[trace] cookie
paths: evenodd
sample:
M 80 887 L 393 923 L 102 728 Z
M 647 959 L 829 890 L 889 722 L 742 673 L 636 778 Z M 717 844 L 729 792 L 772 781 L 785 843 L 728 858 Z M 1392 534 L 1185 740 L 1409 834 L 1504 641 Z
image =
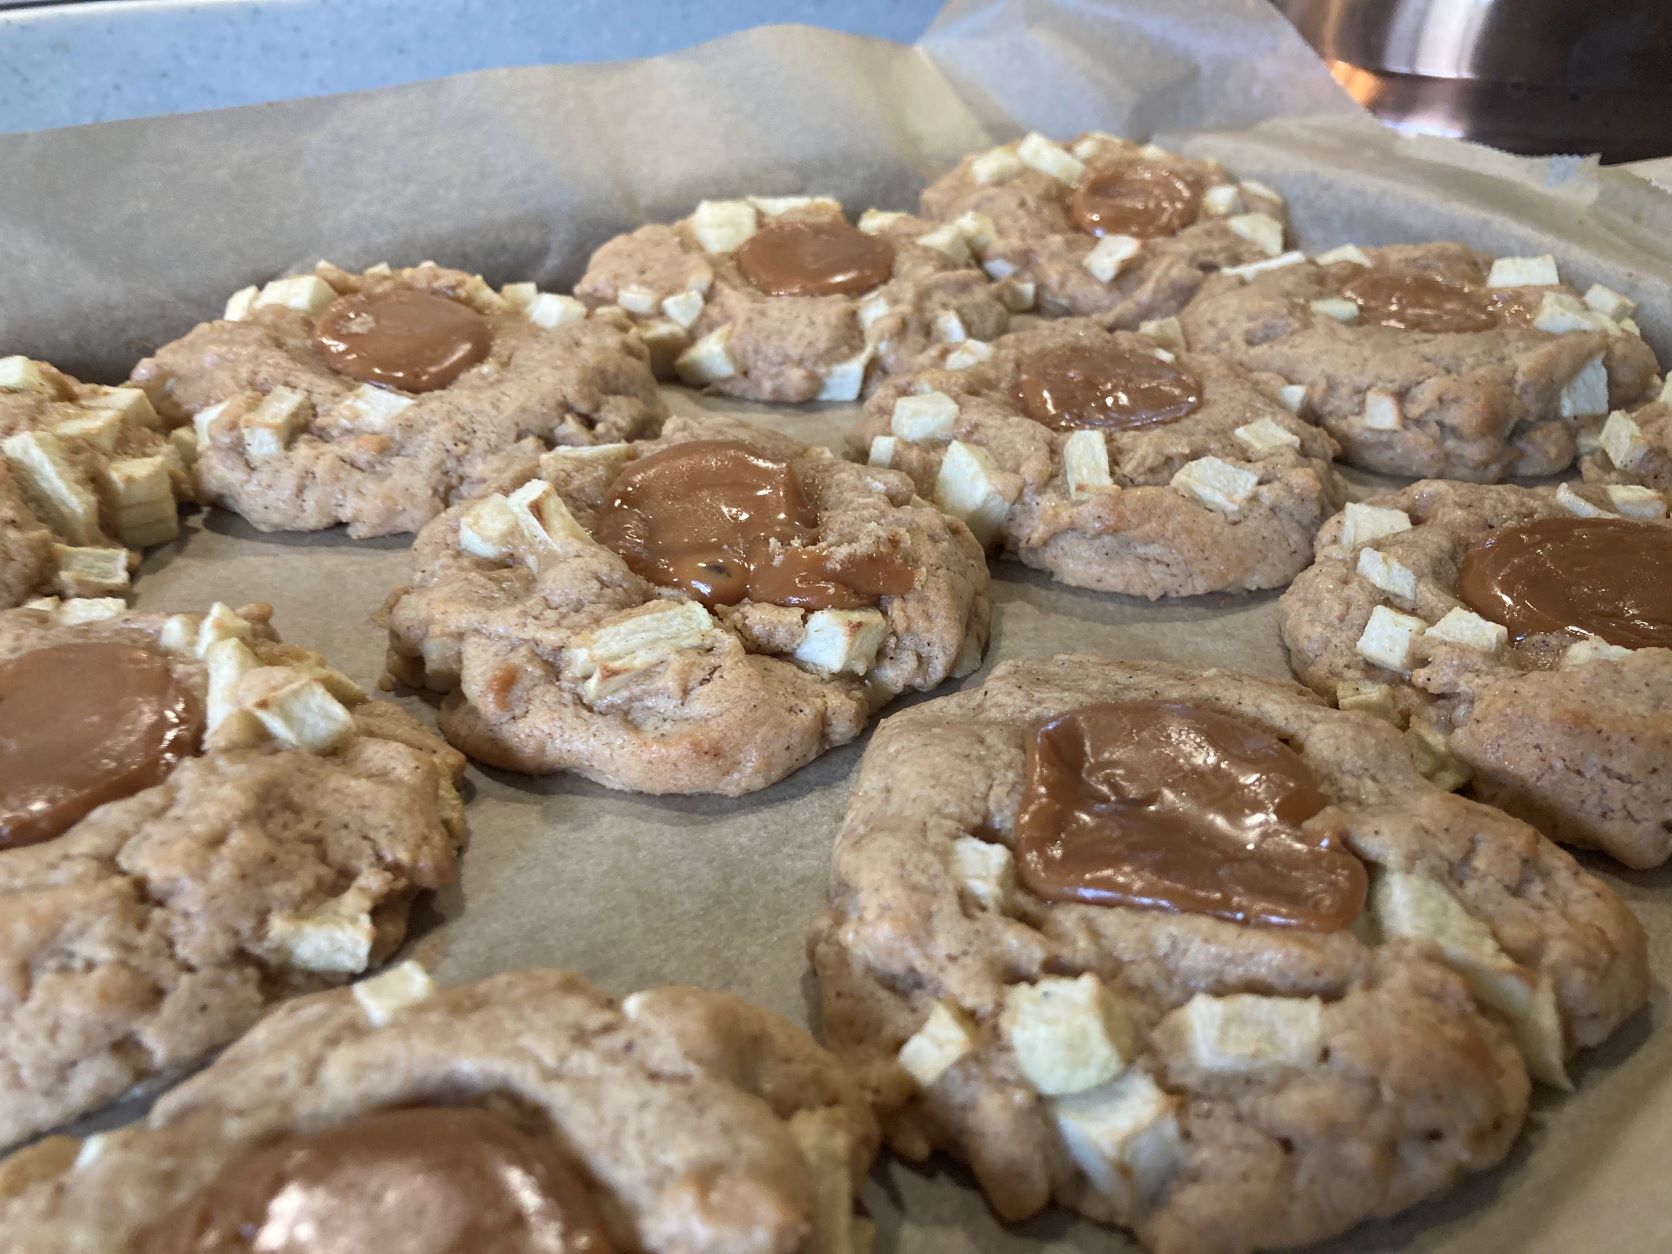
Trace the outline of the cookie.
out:
M 1282 631 L 1296 675 L 1337 703 L 1373 710 L 1401 726 L 1432 772 L 1570 844 L 1599 848 L 1632 867 L 1658 866 L 1672 854 L 1672 632 L 1672 526 L 1662 494 L 1642 486 L 1520 487 L 1421 482 L 1349 507 L 1320 531 L 1316 563 L 1297 579 L 1282 601 Z
M 783 436 L 728 420 L 674 417 L 658 441 L 547 454 L 539 476 L 516 490 L 452 508 L 422 531 L 414 545 L 412 583 L 390 598 L 390 672 L 399 679 L 448 693 L 439 722 L 452 743 L 487 764 L 532 774 L 569 770 L 611 787 L 644 792 L 744 794 L 765 787 L 860 733 L 871 713 L 905 690 L 925 690 L 977 666 L 987 638 L 990 607 L 984 555 L 965 527 L 916 497 L 905 475 L 858 466 Z
M 167 432 L 143 391 L 81 383 L 44 362 L 13 356 L 0 359 L 0 609 L 14 607 L 34 596 L 101 597 L 126 595 L 141 549 L 169 542 L 179 536 L 179 507 L 192 499 L 188 465 L 196 450 L 191 431 Z
M 872 465 L 906 470 L 923 494 L 966 522 L 979 539 L 1067 584 L 1151 598 L 1281 587 L 1309 561 L 1313 533 L 1342 499 L 1330 462 L 1337 448 L 1327 434 L 1295 417 L 1239 367 L 1204 355 L 1174 353 L 1155 339 L 1106 330 L 1088 318 L 1036 323 L 993 341 L 933 350 L 873 394 L 856 436 Z
M 201 325 L 139 364 L 132 376 L 167 420 L 192 422 L 199 438 L 196 481 L 203 498 L 240 514 L 261 530 L 318 530 L 344 523 L 355 538 L 414 531 L 452 501 L 525 479 L 548 448 L 627 440 L 655 434 L 665 413 L 645 348 L 621 316 L 589 314 L 576 300 L 515 283 L 496 293 L 480 277 L 428 263 L 396 271 L 383 264 L 354 275 L 322 261 L 313 273 L 283 278 L 232 296 L 223 319 Z
M 1370 471 L 1481 482 L 1558 473 L 1573 463 L 1580 423 L 1642 400 L 1657 381 L 1657 363 L 1631 320 L 1596 309 L 1561 282 L 1552 256 L 1491 258 L 1456 243 L 1435 243 L 1363 249 L 1348 245 L 1310 258 L 1296 252 L 1208 282 L 1180 318 L 1185 340 L 1193 350 L 1221 355 L 1292 384 L 1300 411 L 1326 428 L 1341 444 L 1345 461 Z M 1593 286 L 1587 300 L 1620 311 Z
M 989 275 L 1018 284 L 1041 314 L 1091 316 L 1112 327 L 1130 329 L 1178 314 L 1209 274 L 1227 267 L 1257 263 L 1284 252 L 1287 213 L 1281 195 L 1254 181 L 1237 182 L 1220 164 L 1090 131 L 1063 147 L 1040 134 L 971 155 L 923 192 L 923 215 L 964 229 Z
M 1615 485 L 1632 485 L 1650 488 L 1663 494 L 1672 493 L 1672 381 L 1667 382 L 1656 400 L 1631 413 L 1619 409 L 1579 433 L 1580 469 L 1585 482 Z
M 574 1252 L 864 1254 L 872 1225 L 854 1213 L 854 1195 L 875 1149 L 876 1129 L 850 1076 L 801 1029 L 734 996 L 671 985 L 616 1000 L 567 971 L 527 970 L 439 990 L 418 965 L 408 963 L 353 987 L 316 994 L 278 1009 L 202 1073 L 164 1097 L 144 1123 L 81 1141 L 52 1138 L 0 1164 L 0 1244 L 13 1254 L 175 1254 L 186 1249 L 341 1250 Z
M 0 611 L 0 919 L 0 1020 L 0 1147 L 87 1112 L 143 1081 L 166 1077 L 202 1060 L 287 997 L 344 981 L 383 961 L 401 941 L 413 897 L 451 881 L 463 824 L 455 784 L 461 757 L 393 704 L 372 700 L 315 653 L 277 640 L 265 604 L 165 616 L 124 613 L 120 603 L 70 601 L 57 608 Z
M 635 319 L 664 376 L 726 395 L 773 402 L 852 401 L 873 381 L 907 361 L 930 343 L 992 338 L 1007 326 L 1010 305 L 1022 303 L 1013 284 L 992 284 L 974 264 L 965 232 L 900 213 L 869 211 L 850 226 L 836 200 L 820 197 L 751 198 L 701 202 L 691 216 L 671 225 L 648 225 L 607 242 L 593 256 L 575 294 L 592 307 L 619 306 Z
M 1062 656 L 999 666 L 983 687 L 918 705 L 881 723 L 867 751 L 835 851 L 832 905 L 811 932 L 827 1039 L 873 1093 L 890 1146 L 912 1160 L 941 1149 L 967 1162 L 999 1216 L 1020 1220 L 1053 1203 L 1133 1230 L 1145 1248 L 1164 1254 L 1230 1254 L 1303 1244 L 1402 1209 L 1502 1160 L 1524 1122 L 1531 1078 L 1565 1085 L 1564 1057 L 1606 1038 L 1647 996 L 1645 940 L 1638 922 L 1607 888 L 1525 823 L 1435 787 L 1414 770 L 1395 731 L 1372 716 L 1330 709 L 1299 686 L 1223 672 Z

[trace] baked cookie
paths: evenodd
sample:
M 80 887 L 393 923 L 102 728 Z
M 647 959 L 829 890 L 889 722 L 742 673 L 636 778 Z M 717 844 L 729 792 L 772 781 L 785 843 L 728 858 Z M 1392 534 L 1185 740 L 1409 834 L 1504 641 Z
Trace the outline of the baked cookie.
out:
M 892 1148 L 913 1160 L 942 1149 L 967 1162 L 999 1215 L 1018 1220 L 1054 1203 L 1133 1230 L 1145 1248 L 1167 1254 L 1230 1254 L 1303 1244 L 1402 1209 L 1502 1160 L 1526 1116 L 1530 1076 L 1562 1086 L 1565 1056 L 1604 1039 L 1647 998 L 1645 939 L 1637 921 L 1603 884 L 1523 822 L 1433 787 L 1413 769 L 1395 731 L 1368 715 L 1331 710 L 1298 686 L 1229 673 L 1063 656 L 999 666 L 983 687 L 922 704 L 883 721 L 867 751 L 834 854 L 833 904 L 811 932 L 827 1039 L 870 1089 Z
M 201 325 L 136 366 L 133 378 L 167 420 L 194 423 L 200 444 L 195 476 L 203 498 L 238 513 L 262 530 L 317 530 L 344 523 L 355 538 L 414 531 L 452 501 L 527 478 L 545 450 L 653 436 L 666 412 L 644 349 L 624 317 L 591 314 L 576 300 L 512 283 L 496 293 L 480 277 L 428 263 L 396 271 L 383 264 L 354 275 L 322 261 L 313 271 L 235 293 L 222 319 Z
M 264 605 L 164 616 L 125 613 L 121 602 L 69 601 L 58 607 L 0 611 L 0 920 L 0 1022 L 0 1147 L 91 1110 L 137 1084 L 187 1068 L 238 1035 L 281 999 L 351 978 L 382 961 L 401 942 L 410 903 L 419 892 L 451 882 L 463 821 L 455 783 L 462 758 L 393 704 L 372 700 L 312 651 L 278 642 Z
M 348 988 L 313 995 L 277 1010 L 207 1069 L 163 1098 L 145 1123 L 80 1141 L 52 1137 L 0 1164 L 0 1244 L 12 1254 L 180 1254 L 184 1251 L 248 1249 L 280 1254 L 344 1251 L 707 1254 L 864 1254 L 872 1225 L 854 1214 L 854 1194 L 876 1149 L 876 1126 L 850 1076 L 798 1026 L 729 995 L 670 985 L 618 1001 L 564 970 L 527 970 L 440 990 L 414 962 Z
M 1254 181 L 1237 182 L 1220 164 L 1090 131 L 1064 147 L 1039 134 L 971 155 L 922 193 L 923 215 L 964 230 L 988 274 L 1020 285 L 1042 314 L 1092 316 L 1109 326 L 1128 329 L 1175 315 L 1195 293 L 1207 275 L 1222 268 L 1258 262 L 1283 253 L 1287 215 L 1281 195 Z
M 1338 439 L 1349 464 L 1384 473 L 1486 482 L 1560 472 L 1574 461 L 1579 422 L 1645 399 L 1657 380 L 1657 362 L 1629 316 L 1629 301 L 1597 285 L 1583 299 L 1561 282 L 1552 256 L 1491 258 L 1451 242 L 1363 249 L 1348 245 L 1308 258 L 1298 252 L 1210 280 L 1180 318 L 1187 345 L 1289 381 L 1297 407 Z
M 1599 848 L 1632 867 L 1656 866 L 1672 855 L 1672 529 L 1663 495 L 1637 485 L 1528 488 L 1421 482 L 1348 508 L 1321 530 L 1315 565 L 1298 577 L 1282 602 L 1282 631 L 1296 675 L 1338 704 L 1371 710 L 1407 728 L 1414 750 L 1449 787 L 1469 781 L 1473 793 L 1568 843 Z
M 729 420 L 674 417 L 658 441 L 547 454 L 538 476 L 513 492 L 454 507 L 423 530 L 414 545 L 412 584 L 390 598 L 390 671 L 397 679 L 447 692 L 439 723 L 451 742 L 485 763 L 535 775 L 570 769 L 607 786 L 643 792 L 744 794 L 765 787 L 860 733 L 872 712 L 906 690 L 924 690 L 975 668 L 986 645 L 990 608 L 985 561 L 966 527 L 915 497 L 905 475 L 867 469 L 774 433 Z
M 163 433 L 163 425 L 143 391 L 81 383 L 44 362 L 13 356 L 0 358 L 0 609 L 13 607 L 34 596 L 99 597 L 127 592 L 139 550 L 175 539 L 179 533 L 178 508 L 192 499 L 188 465 L 196 449 L 191 431 Z
M 1599 425 L 1593 425 L 1579 434 L 1580 468 L 1585 481 L 1593 483 L 1648 486 L 1664 494 L 1672 491 L 1672 381 L 1667 381 L 1657 399 L 1634 412 L 1614 411 Z
M 973 342 L 926 353 L 913 368 L 892 378 L 870 398 L 855 437 L 872 465 L 906 470 L 923 494 L 966 522 L 978 538 L 1067 584 L 1152 598 L 1280 587 L 1308 563 L 1314 532 L 1342 500 L 1330 462 L 1337 448 L 1326 433 L 1296 418 L 1240 368 L 1210 356 L 1174 353 L 1152 338 L 1105 330 L 1090 318 L 1041 322 L 987 344 Z
M 575 293 L 591 307 L 617 305 L 635 318 L 662 374 L 723 394 L 772 402 L 851 401 L 877 376 L 897 368 L 931 343 L 993 338 L 1007 326 L 1010 305 L 1024 304 L 1013 284 L 993 284 L 973 263 L 965 232 L 900 213 L 869 211 L 851 226 L 836 201 L 822 197 L 751 198 L 701 202 L 691 216 L 671 225 L 647 225 L 604 244 L 592 257 Z

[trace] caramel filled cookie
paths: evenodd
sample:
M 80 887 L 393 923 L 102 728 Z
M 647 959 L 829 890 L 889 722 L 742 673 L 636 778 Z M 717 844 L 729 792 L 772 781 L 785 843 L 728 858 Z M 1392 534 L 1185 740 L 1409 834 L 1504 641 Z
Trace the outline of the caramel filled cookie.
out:
M 139 550 L 171 541 L 179 535 L 179 507 L 193 499 L 189 468 L 197 447 L 191 430 L 168 431 L 143 391 L 82 383 L 42 362 L 14 356 L 0 359 L 0 608 L 9 608 L 35 596 L 94 598 L 126 595 Z
M 464 760 L 394 705 L 374 700 L 311 651 L 278 642 L 264 605 L 169 616 L 128 614 L 118 602 L 67 601 L 57 607 L 0 611 L 0 919 L 0 965 L 11 974 L 0 990 L 0 1145 L 7 1145 L 94 1109 L 140 1082 L 179 1073 L 231 1040 L 282 999 L 344 981 L 382 962 L 400 944 L 413 898 L 451 881 L 464 821 L 455 782 Z
M 1019 1221 L 1054 1203 L 1129 1230 L 1158 1254 L 1234 1254 L 1306 1244 L 1408 1207 L 1502 1161 L 1525 1121 L 1531 1079 L 1566 1087 L 1564 1059 L 1607 1038 L 1648 995 L 1643 930 L 1612 892 L 1526 823 L 1434 787 L 1414 769 L 1395 730 L 1365 714 L 1333 710 L 1293 683 L 1084 656 L 1001 664 L 982 687 L 917 705 L 882 722 L 870 743 L 835 849 L 831 903 L 810 934 L 827 1040 L 868 1086 L 894 1151 L 919 1160 L 940 1149 L 967 1163 L 999 1216 Z
M 873 712 L 904 691 L 928 689 L 977 667 L 987 639 L 990 608 L 985 560 L 966 526 L 915 497 L 906 475 L 846 463 L 823 450 L 731 420 L 675 418 L 657 441 L 548 454 L 537 477 L 513 491 L 455 507 L 426 527 L 414 544 L 412 584 L 390 598 L 390 671 L 399 679 L 448 693 L 439 722 L 453 743 L 483 762 L 536 775 L 569 769 L 611 787 L 644 792 L 747 793 L 765 787 L 860 733 Z
M 1013 284 L 992 284 L 973 262 L 968 235 L 955 226 L 940 226 L 900 213 L 868 211 L 852 226 L 836 201 L 821 197 L 751 197 L 700 203 L 691 216 L 671 225 L 649 225 L 605 243 L 593 256 L 575 294 L 592 306 L 617 305 L 634 318 L 663 375 L 732 396 L 779 402 L 855 400 L 877 377 L 897 368 L 930 343 L 992 338 L 1006 327 L 1011 306 L 1025 306 Z
M 1639 485 L 1528 488 L 1425 482 L 1348 507 L 1320 531 L 1315 565 L 1298 577 L 1282 600 L 1283 634 L 1296 675 L 1343 706 L 1367 709 L 1402 727 L 1427 771 L 1447 787 L 1461 786 L 1567 843 L 1599 848 L 1632 867 L 1656 866 L 1672 855 L 1672 780 L 1665 765 L 1672 759 L 1672 528 L 1662 494 Z
M 923 215 L 964 231 L 989 275 L 1012 282 L 1041 314 L 1089 316 L 1108 326 L 1129 330 L 1179 313 L 1211 272 L 1283 253 L 1287 217 L 1281 195 L 1254 181 L 1237 182 L 1218 162 L 1190 158 L 1098 132 L 1087 132 L 1064 147 L 1037 133 L 968 157 L 922 193 Z
M 496 292 L 477 276 L 427 263 L 398 271 L 382 265 L 354 275 L 322 261 L 313 271 L 235 293 L 223 319 L 202 325 L 136 366 L 132 379 L 168 421 L 192 423 L 197 436 L 196 482 L 204 499 L 240 514 L 261 530 L 318 530 L 344 523 L 355 538 L 414 531 L 453 501 L 527 478 L 545 450 L 653 436 L 665 414 L 645 348 L 622 316 L 592 315 L 577 301 L 521 282 Z
M 0 1244 L 12 1254 L 172 1254 L 251 1249 L 276 1254 L 385 1250 L 416 1254 L 735 1254 L 740 1251 L 864 1254 L 873 1226 L 854 1212 L 854 1195 L 876 1148 L 876 1127 L 850 1076 L 801 1029 L 732 995 L 674 986 L 649 989 L 617 1001 L 568 971 L 526 970 L 439 990 L 416 963 L 408 963 L 347 989 L 316 994 L 276 1010 L 206 1070 L 163 1098 L 143 1123 L 81 1141 L 52 1137 L 0 1164 Z
M 1349 464 L 1384 473 L 1486 482 L 1559 472 L 1573 463 L 1581 427 L 1618 407 L 1641 403 L 1658 380 L 1656 360 L 1616 295 L 1594 286 L 1584 299 L 1560 281 L 1553 257 L 1490 258 L 1458 244 L 1436 243 L 1364 249 L 1346 245 L 1311 258 L 1297 252 L 1215 277 L 1180 316 L 1185 342 L 1195 351 L 1220 355 L 1289 383 L 1297 410 L 1333 434 Z
M 905 470 L 925 496 L 967 523 L 980 541 L 1072 585 L 1153 598 L 1280 587 L 1307 563 L 1316 527 L 1338 506 L 1342 494 L 1330 464 L 1337 447 L 1326 433 L 1298 419 L 1240 368 L 1206 355 L 1174 352 L 1157 339 L 1104 329 L 1091 319 L 1064 319 L 1007 334 L 989 344 L 976 342 L 931 351 L 872 395 L 856 437 L 871 465 Z

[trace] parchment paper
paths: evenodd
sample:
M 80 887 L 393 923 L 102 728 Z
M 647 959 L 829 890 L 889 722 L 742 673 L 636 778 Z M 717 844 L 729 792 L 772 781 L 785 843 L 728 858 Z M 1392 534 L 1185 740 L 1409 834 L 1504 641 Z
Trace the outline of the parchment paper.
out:
M 1641 301 L 1640 322 L 1665 357 L 1672 355 L 1672 196 L 1584 160 L 1526 161 L 1447 141 L 1403 139 L 1378 127 L 1339 92 L 1301 40 L 1260 0 L 972 2 L 951 5 L 916 49 L 799 28 L 767 28 L 645 63 L 491 72 L 366 94 L 0 139 L 0 351 L 42 356 L 86 377 L 118 381 L 140 354 L 217 312 L 229 291 L 323 256 L 349 266 L 432 258 L 506 280 L 573 281 L 592 246 L 644 220 L 680 216 L 701 196 L 834 192 L 849 206 L 911 207 L 920 187 L 967 150 L 1034 127 L 1065 136 L 1086 127 L 1181 144 L 1285 191 L 1304 245 L 1456 237 L 1497 251 L 1554 251 L 1580 286 L 1598 278 Z M 421 918 L 412 946 L 448 982 L 543 962 L 571 966 L 618 992 L 670 979 L 730 988 L 806 1022 L 815 1000 L 801 939 L 826 890 L 829 849 L 864 741 L 742 801 L 624 796 L 566 777 L 538 781 L 472 768 L 471 843 L 458 882 Z M 1672 1200 L 1660 1172 L 1672 1155 L 1672 1042 L 1664 981 L 1672 966 L 1672 871 L 1628 875 L 1588 859 L 1637 909 L 1653 937 L 1654 1006 L 1576 1066 L 1574 1095 L 1540 1094 L 1526 1135 L 1507 1165 L 1396 1221 L 1366 1225 L 1326 1249 L 1496 1252 L 1672 1249 Z M 137 597 L 144 608 L 269 599 L 287 637 L 318 647 L 364 682 L 381 672 L 383 637 L 367 620 L 405 571 L 404 539 L 353 544 L 340 535 L 261 536 L 228 514 L 194 518 L 184 541 L 148 557 Z M 1151 603 L 1066 589 L 1008 562 L 995 567 L 993 660 L 1077 649 L 1285 675 L 1272 595 Z M 865 1193 L 884 1254 L 1130 1249 L 1122 1236 L 1057 1214 L 1011 1229 L 991 1218 L 961 1170 L 942 1161 L 920 1170 L 884 1158 Z M 673 404 L 742 411 L 809 439 L 836 442 L 853 417 L 852 407 L 773 411 L 674 393 Z

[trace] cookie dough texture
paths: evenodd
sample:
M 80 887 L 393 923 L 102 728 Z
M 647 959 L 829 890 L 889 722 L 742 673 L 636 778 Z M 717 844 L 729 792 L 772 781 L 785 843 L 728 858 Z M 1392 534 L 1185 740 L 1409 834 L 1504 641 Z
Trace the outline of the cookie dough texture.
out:
M 210 615 L 120 615 L 76 624 L 62 611 L 20 609 L 0 613 L 0 659 L 57 643 L 118 641 L 167 657 L 179 681 L 202 702 L 221 698 L 188 641 L 235 631 L 259 665 L 243 676 L 231 699 L 254 698 L 305 676 L 325 683 L 352 722 L 330 751 L 307 752 L 240 727 L 240 710 L 207 734 L 205 752 L 182 761 L 163 783 L 96 809 L 52 841 L 0 851 L 0 1022 L 0 1145 L 7 1145 L 96 1108 L 139 1082 L 179 1072 L 239 1035 L 278 1001 L 348 979 L 385 959 L 403 938 L 409 905 L 418 892 L 450 883 L 463 827 L 455 781 L 463 759 L 393 704 L 369 700 L 307 649 L 280 644 L 259 604 L 234 615 L 221 605 Z
M 575 294 L 592 307 L 618 306 L 634 317 L 664 376 L 727 395 L 774 402 L 856 399 L 877 377 L 898 368 L 931 343 L 992 338 L 1007 327 L 1010 305 L 1022 303 L 1012 284 L 993 284 L 973 262 L 970 241 L 962 231 L 899 213 L 866 212 L 857 228 L 890 243 L 895 250 L 892 278 L 865 293 L 822 295 L 770 295 L 756 289 L 739 269 L 735 251 L 758 230 L 779 222 L 845 222 L 839 203 L 824 197 L 754 198 L 702 203 L 692 216 L 670 225 L 650 224 L 605 243 L 593 256 Z
M 811 931 L 827 1040 L 870 1087 L 892 1148 L 912 1160 L 942 1149 L 967 1162 L 999 1215 L 1018 1220 L 1054 1203 L 1133 1230 L 1146 1248 L 1168 1254 L 1222 1254 L 1304 1244 L 1412 1205 L 1503 1159 L 1526 1116 L 1530 1067 L 1560 1082 L 1560 1055 L 1602 1040 L 1646 999 L 1645 941 L 1638 923 L 1608 889 L 1523 822 L 1432 787 L 1410 765 L 1394 731 L 1370 716 L 1330 710 L 1298 686 L 1226 673 L 1062 656 L 999 666 L 983 687 L 917 706 L 883 722 L 867 752 L 834 855 L 832 904 Z M 1248 927 L 1202 915 L 1047 902 L 1016 886 L 1008 868 L 1028 737 L 1041 720 L 1091 702 L 1151 699 L 1195 703 L 1273 731 L 1304 758 L 1345 822 L 1347 846 L 1372 870 L 1371 908 L 1359 924 L 1338 933 Z M 1047 980 L 1098 993 L 1125 1064 L 1112 1082 L 1044 1097 L 1025 1076 L 1016 1045 L 1015 988 Z M 1379 907 L 1386 880 L 1429 890 L 1453 916 L 1412 933 Z M 1532 1034 L 1486 1001 L 1495 991 L 1487 970 L 1543 997 L 1545 1031 Z
M 1067 345 L 1106 346 L 1144 353 L 1168 352 L 1156 340 L 1104 329 L 1090 319 L 1064 319 L 1006 334 L 979 360 L 954 348 L 927 352 L 911 370 L 892 378 L 868 400 L 856 447 L 872 462 L 906 471 L 924 496 L 969 516 L 1003 552 L 1070 585 L 1152 598 L 1280 587 L 1307 564 L 1316 527 L 1339 506 L 1342 491 L 1329 463 L 1337 448 L 1328 435 L 1290 413 L 1244 370 L 1212 357 L 1185 352 L 1175 363 L 1201 383 L 1203 403 L 1195 412 L 1163 425 L 1112 431 L 1058 432 L 1027 417 L 1017 394 L 1018 369 L 1031 354 Z M 1215 475 L 1228 473 L 1235 497 L 1199 496 L 1189 487 L 1206 460 Z M 949 410 L 949 419 L 930 428 L 911 417 L 925 396 Z M 1082 478 L 1088 443 L 1094 464 L 1100 445 L 1107 474 Z M 1247 443 L 1255 426 L 1267 442 Z
M 1094 317 L 1113 328 L 1136 329 L 1141 323 L 1173 316 L 1196 294 L 1206 276 L 1225 267 L 1259 262 L 1282 252 L 1287 214 L 1281 195 L 1255 182 L 1238 182 L 1218 162 L 1181 156 L 1152 145 L 1139 145 L 1102 133 L 1088 132 L 1061 146 L 1038 134 L 970 156 L 924 191 L 920 208 L 926 217 L 946 223 L 962 223 L 971 234 L 978 257 L 989 274 L 1022 285 L 1041 314 Z M 1102 241 L 1076 226 L 1069 204 L 1080 182 L 1104 169 L 1154 167 L 1178 175 L 1202 197 L 1186 225 L 1174 232 L 1129 241 L 1093 257 Z
M 444 734 L 467 754 L 488 764 L 532 774 L 571 770 L 611 787 L 651 793 L 697 792 L 739 795 L 763 788 L 860 733 L 873 712 L 903 691 L 928 689 L 975 668 L 986 645 L 990 610 L 985 560 L 966 527 L 915 497 L 905 475 L 858 466 L 782 436 L 729 420 L 674 417 L 660 439 L 617 449 L 550 453 L 540 469 L 571 521 L 550 536 L 520 537 L 493 557 L 466 547 L 468 505 L 453 508 L 425 528 L 414 545 L 412 583 L 390 598 L 390 672 L 401 680 L 448 693 L 439 721 Z M 821 547 L 839 562 L 894 549 L 914 571 L 915 587 L 872 610 L 815 612 L 747 601 L 710 612 L 680 592 L 650 584 L 586 532 L 615 477 L 630 460 L 698 439 L 742 440 L 793 465 L 820 512 Z M 834 638 L 847 641 L 848 653 L 834 658 L 823 646 Z
M 34 596 L 101 596 L 126 594 L 138 550 L 179 536 L 178 507 L 193 499 L 188 464 L 195 450 L 190 432 L 170 438 L 145 394 L 137 390 L 82 383 L 43 362 L 15 356 L 0 359 L 0 608 L 13 607 Z
M 1657 400 L 1633 412 L 1616 411 L 1580 435 L 1582 455 L 1579 464 L 1584 480 L 1590 483 L 1646 486 L 1663 494 L 1672 493 L 1672 383 L 1666 385 Z
M 549 969 L 506 973 L 474 984 L 438 989 L 411 963 L 375 980 L 295 1001 L 272 1014 L 205 1071 L 164 1097 L 144 1123 L 81 1142 L 52 1138 L 0 1165 L 0 1244 L 13 1254 L 120 1254 L 131 1236 L 192 1197 L 228 1165 L 295 1132 L 310 1132 L 381 1110 L 437 1103 L 484 1106 L 512 1119 L 529 1135 L 552 1138 L 588 1181 L 615 1248 L 657 1254 L 846 1254 L 867 1249 L 869 1224 L 853 1214 L 853 1196 L 876 1149 L 876 1127 L 851 1077 L 802 1030 L 731 995 L 669 985 L 618 1001 L 571 973 Z
M 1358 318 L 1340 292 L 1370 264 L 1379 272 L 1435 278 L 1478 291 L 1492 278 L 1493 259 L 1455 243 L 1341 250 L 1245 277 L 1219 276 L 1208 282 L 1180 319 L 1188 346 L 1276 376 L 1304 390 L 1301 412 L 1333 434 L 1349 464 L 1384 473 L 1486 482 L 1561 472 L 1575 461 L 1579 422 L 1643 400 L 1657 380 L 1656 358 L 1628 320 L 1619 323 L 1586 307 L 1570 287 L 1556 282 L 1492 287 L 1506 311 L 1492 329 L 1469 332 L 1415 332 Z
M 578 302 L 515 284 L 495 293 L 480 277 L 428 263 L 401 271 L 378 267 L 355 275 L 323 262 L 313 271 L 235 295 L 225 318 L 201 325 L 139 364 L 132 377 L 168 421 L 195 423 L 201 444 L 195 479 L 204 499 L 240 514 L 261 530 L 318 530 L 344 523 L 355 538 L 415 531 L 450 502 L 526 478 L 548 448 L 634 439 L 655 433 L 665 412 L 644 348 L 623 317 L 587 314 Z M 336 296 L 396 290 L 427 292 L 459 301 L 487 318 L 493 341 L 487 357 L 444 388 L 414 396 L 358 382 L 332 370 L 314 346 L 315 318 Z
M 1569 844 L 1599 848 L 1633 868 L 1660 865 L 1672 852 L 1672 649 L 1607 650 L 1591 657 L 1566 634 L 1541 634 L 1483 649 L 1429 630 L 1451 611 L 1466 608 L 1458 596 L 1459 569 L 1466 551 L 1496 527 L 1592 510 L 1613 512 L 1604 488 L 1483 486 L 1424 481 L 1364 503 L 1408 518 L 1411 527 L 1369 539 L 1346 528 L 1355 506 L 1320 530 L 1316 563 L 1298 577 L 1281 602 L 1283 636 L 1295 674 L 1325 697 L 1378 704 L 1386 716 L 1409 727 L 1419 752 L 1436 756 L 1438 768 L 1468 779 L 1474 794 Z M 1378 606 L 1413 617 L 1424 630 L 1413 640 L 1405 666 L 1397 669 L 1366 659 L 1357 645 Z M 1410 595 L 1393 595 L 1366 576 L 1368 550 L 1411 571 Z M 1645 523 L 1666 528 L 1664 500 L 1652 493 L 1662 518 Z

